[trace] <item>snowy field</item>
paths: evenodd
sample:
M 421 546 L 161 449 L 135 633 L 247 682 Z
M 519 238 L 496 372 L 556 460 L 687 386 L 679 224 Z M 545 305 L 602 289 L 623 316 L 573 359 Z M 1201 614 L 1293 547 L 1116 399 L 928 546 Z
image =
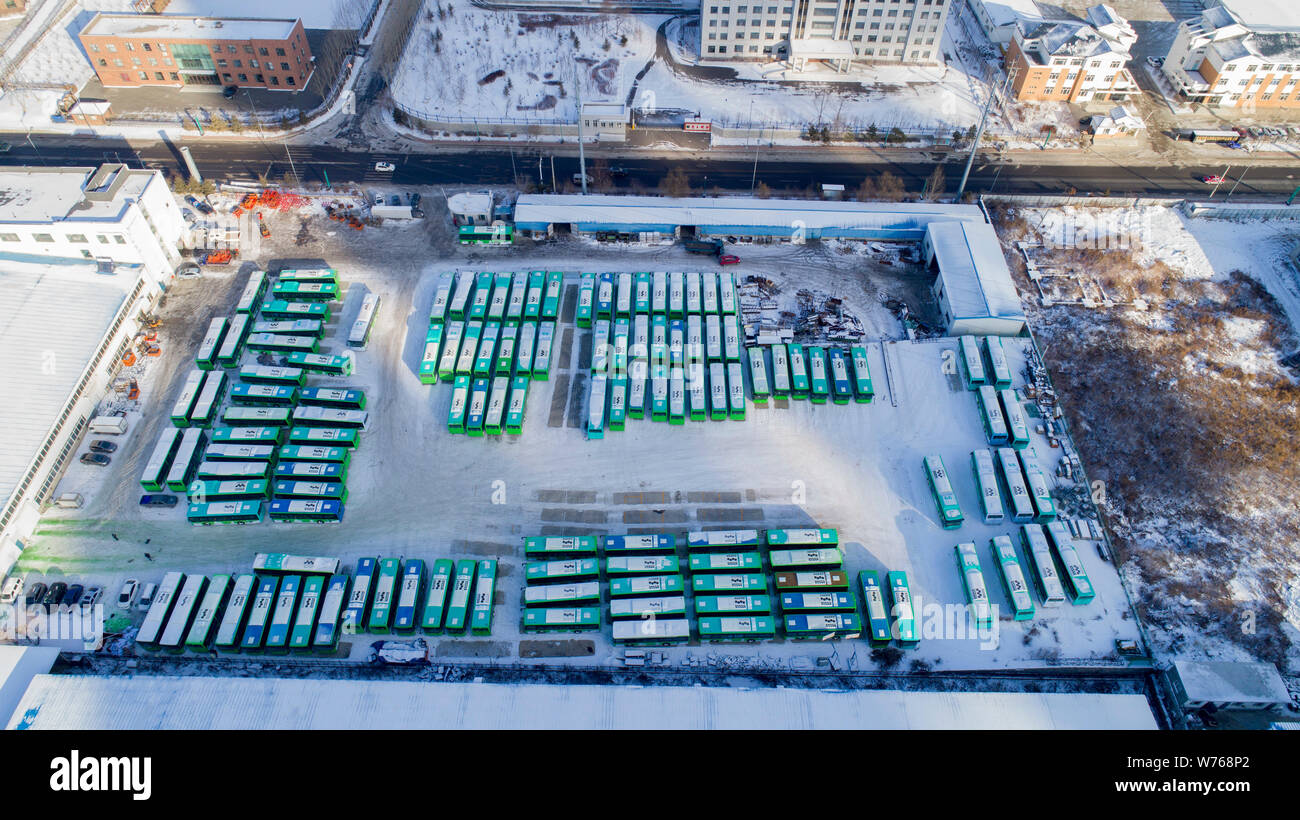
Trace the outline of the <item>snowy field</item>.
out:
M 1297 478 L 1291 444 L 1300 430 L 1295 411 L 1298 379 L 1279 360 L 1296 350 L 1300 307 L 1300 278 L 1288 258 L 1296 246 L 1296 221 L 1253 218 L 1247 205 L 1236 220 L 1191 219 L 1175 208 L 1156 207 L 1024 209 L 1003 224 L 1004 241 L 1026 228 L 1026 239 L 1042 238 L 1058 250 L 1033 252 L 1036 263 L 1087 270 L 1116 299 L 1138 298 L 1142 305 L 1097 310 L 1071 306 L 1041 307 L 1034 298 L 1024 300 L 1064 397 L 1091 477 L 1107 482 L 1107 516 L 1157 652 L 1228 660 L 1266 659 L 1293 673 L 1300 668 L 1300 563 L 1294 551 L 1300 524 L 1293 501 Z M 1097 390 L 1099 372 L 1145 385 L 1131 394 Z M 1098 244 L 1106 245 L 1118 237 L 1132 240 L 1131 249 L 1073 251 Z
M 317 216 L 275 215 L 259 263 L 272 267 L 326 263 L 338 269 L 348 293 L 321 348 L 338 350 L 365 291 L 381 295 L 378 324 L 352 378 L 320 381 L 365 388 L 372 421 L 349 468 L 347 513 L 341 525 L 272 524 L 194 528 L 183 521 L 183 510 L 141 510 L 137 505 L 139 471 L 162 426 L 208 317 L 229 312 L 245 276 L 220 274 L 177 284 L 162 312 L 164 354 L 147 381 L 143 421 L 109 470 L 94 473 L 75 463 L 63 481 L 88 497 L 85 510 L 51 510 L 20 562 L 19 572 L 105 584 L 111 590 L 127 576 L 155 582 L 168 568 L 209 574 L 246 571 L 259 550 L 335 555 L 351 566 L 362 556 L 497 557 L 502 562 L 492 638 L 427 638 L 436 656 L 518 659 L 523 535 L 800 526 L 836 527 L 846 551 L 846 571 L 906 569 L 921 610 L 923 643 L 906 657 L 946 669 L 1018 667 L 1114 661 L 1114 640 L 1138 637 L 1117 575 L 1093 541 L 1079 541 L 1080 553 L 1099 594 L 1091 605 L 1044 610 L 1030 623 L 1000 619 L 997 641 L 984 642 L 964 629 L 944 631 L 934 605 L 956 605 L 964 599 L 952 552 L 959 540 L 977 543 L 994 603 L 1004 605 L 987 539 L 1013 530 L 979 523 L 976 488 L 968 466 L 970 450 L 986 445 L 972 396 L 943 365 L 955 341 L 906 342 L 876 302 L 876 293 L 897 267 L 874 268 L 863 256 L 826 253 L 824 247 L 746 246 L 735 275 L 762 274 L 791 292 L 803 286 L 837 294 L 862 314 L 877 396 L 874 404 L 749 406 L 747 420 L 669 426 L 630 418 L 626 430 L 589 442 L 573 420 L 585 417 L 585 390 L 575 389 L 590 333 L 571 325 L 577 274 L 585 270 L 698 270 L 700 259 L 675 248 L 604 247 L 570 240 L 555 245 L 469 251 L 454 245 L 437 218 L 442 198 L 428 195 L 429 221 L 353 231 Z M 451 387 L 421 385 L 416 377 L 436 275 L 455 270 L 563 270 L 567 286 L 550 381 L 532 383 L 523 435 L 469 439 L 445 431 Z M 833 655 L 851 668 L 873 668 L 865 641 L 826 644 L 786 642 L 667 649 L 672 663 L 718 651 L 749 663 L 782 665 Z M 957 532 L 940 529 L 921 466 L 923 455 L 942 454 L 968 521 Z M 566 662 L 603 664 L 614 652 L 608 619 L 599 633 L 551 636 L 570 646 L 592 639 L 592 652 Z M 1035 433 L 1032 446 L 1051 482 L 1061 453 Z M 1008 340 L 1012 369 L 1019 375 L 1028 343 Z M 619 497 L 624 493 L 664 493 L 642 504 Z M 353 645 L 353 658 L 362 658 L 372 638 L 363 636 Z M 904 292 L 920 292 L 914 282 L 899 282 Z

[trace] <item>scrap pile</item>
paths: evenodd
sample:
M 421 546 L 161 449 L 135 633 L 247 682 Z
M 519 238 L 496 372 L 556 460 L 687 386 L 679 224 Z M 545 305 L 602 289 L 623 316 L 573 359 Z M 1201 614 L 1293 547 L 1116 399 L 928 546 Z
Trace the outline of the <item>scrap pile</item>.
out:
M 841 299 L 805 289 L 797 291 L 799 310 L 795 325 L 796 333 L 829 340 L 853 342 L 863 338 L 864 330 L 861 321 L 854 315 L 845 311 Z

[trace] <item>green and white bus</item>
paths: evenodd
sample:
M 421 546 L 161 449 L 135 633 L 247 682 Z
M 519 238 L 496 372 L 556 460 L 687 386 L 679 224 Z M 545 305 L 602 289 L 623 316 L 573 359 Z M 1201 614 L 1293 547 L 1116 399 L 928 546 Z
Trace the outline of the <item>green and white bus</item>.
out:
M 983 362 L 982 354 L 976 337 L 969 335 L 959 336 L 959 345 L 965 380 L 969 390 L 974 390 L 981 386 L 985 386 L 990 384 Z
M 729 362 L 739 362 L 741 358 L 741 327 L 730 317 L 723 317 L 721 321 L 723 345 L 723 359 Z
M 438 360 L 437 369 L 438 378 L 444 382 L 453 380 L 457 374 L 457 370 L 462 346 L 462 338 L 466 329 L 465 323 L 461 321 L 450 321 L 444 325 L 445 342 L 442 347 Z
M 705 374 L 705 365 L 699 361 L 688 364 L 688 375 L 686 384 L 688 399 L 689 418 L 693 421 L 703 421 L 708 419 L 708 408 L 709 392 Z
M 793 615 L 783 615 L 783 626 L 786 636 L 794 640 L 828 640 L 840 638 L 857 638 L 862 632 L 862 619 L 855 613 L 808 613 Z
M 298 389 L 293 387 L 264 384 L 253 384 L 238 382 L 232 388 L 230 392 L 230 399 L 233 403 L 248 406 L 290 406 L 296 404 L 299 398 Z
M 456 273 L 448 271 L 439 275 L 435 288 L 435 292 L 430 306 L 429 320 L 431 325 L 440 325 L 447 321 L 453 291 L 456 285 Z
M 509 377 L 513 371 L 516 355 L 517 338 L 519 331 L 517 326 L 511 325 L 502 328 L 500 334 L 491 375 Z
M 431 634 L 441 633 L 443 629 L 443 622 L 451 589 L 455 566 L 452 560 L 444 558 L 435 560 L 431 566 L 429 582 L 420 622 L 421 631 Z
M 553 340 L 556 326 L 555 322 L 544 321 L 539 324 L 537 340 L 532 367 L 531 375 L 534 380 L 548 380 Z
M 395 632 L 408 634 L 414 632 L 418 624 L 418 614 L 425 590 L 424 560 L 407 558 L 403 564 L 394 613 L 393 628 Z
M 207 587 L 207 578 L 203 575 L 189 575 L 176 595 L 176 599 L 161 636 L 158 641 L 158 648 L 174 653 L 181 653 L 185 650 L 184 640 L 195 618 L 197 606 L 202 599 Z
M 703 312 L 702 307 L 702 275 L 698 272 L 686 272 L 685 277 L 685 311 L 687 315 L 699 315 Z
M 271 461 L 275 459 L 276 447 L 272 444 L 213 443 L 208 445 L 204 452 L 204 459 L 208 461 Z
M 600 607 L 590 607 L 560 608 L 542 608 L 524 609 L 521 626 L 523 632 L 555 632 L 559 631 L 580 632 L 600 629 Z
M 758 346 L 747 347 L 747 352 L 749 363 L 751 388 L 754 404 L 766 404 L 771 393 L 766 364 L 762 347 Z
M 589 555 L 595 555 L 597 551 L 597 536 L 531 536 L 524 538 L 524 550 L 525 556 L 531 558 L 560 556 L 567 557 Z
M 971 458 L 972 471 L 980 497 L 982 517 L 985 524 L 996 525 L 1000 524 L 1005 520 L 1005 516 L 993 457 L 991 452 L 985 448 L 972 451 Z
M 530 382 L 529 376 L 522 375 L 512 378 L 504 428 L 506 433 L 516 435 L 522 434 L 528 389 Z
M 974 543 L 964 542 L 956 545 L 955 550 L 958 569 L 970 614 L 977 628 L 981 630 L 991 629 L 994 618 L 983 574 Z
M 270 463 L 265 461 L 217 461 L 205 460 L 200 463 L 196 472 L 196 477 L 200 479 L 231 480 L 268 480 L 271 469 Z
M 147 648 L 156 648 L 179 592 L 185 580 L 185 574 L 174 570 L 165 574 L 157 589 L 149 609 L 136 635 L 137 643 Z
M 704 318 L 704 340 L 705 360 L 710 363 L 723 361 L 724 356 L 721 318 L 714 314 L 706 314 Z
M 609 606 L 610 617 L 614 620 L 633 618 L 648 620 L 663 617 L 680 617 L 686 615 L 685 596 L 663 596 L 661 597 L 636 597 L 611 599 Z
M 715 421 L 726 420 L 729 414 L 727 386 L 725 374 L 725 366 L 720 362 L 711 362 L 709 366 L 709 418 Z
M 331 575 L 339 571 L 340 562 L 337 558 L 321 556 L 308 556 L 283 553 L 256 553 L 253 562 L 253 571 L 269 574 L 290 574 L 295 573 L 325 575 Z
M 294 269 L 282 270 L 277 274 L 279 281 L 318 282 L 327 282 L 337 284 L 338 280 L 337 270 L 330 268 L 315 268 L 313 269 Z
M 530 279 L 530 274 L 526 272 L 516 272 L 512 278 L 509 301 L 507 302 L 505 319 L 510 322 L 517 323 L 522 320 Z
M 684 276 L 682 272 L 669 272 L 667 276 L 668 280 L 667 311 L 669 316 L 675 318 L 682 318 L 685 314 L 685 291 Z
M 291 413 L 292 422 L 295 426 L 337 428 L 355 430 L 364 430 L 368 428 L 369 415 L 367 411 L 304 405 L 293 409 Z
M 1084 605 L 1095 599 L 1095 590 L 1087 574 L 1076 548 L 1075 543 L 1066 524 L 1059 520 L 1053 520 L 1045 527 L 1065 590 L 1070 598 L 1073 605 Z
M 694 610 L 697 615 L 740 614 L 758 615 L 771 613 L 772 602 L 771 596 L 764 594 L 702 595 L 696 594 L 694 598 Z
M 613 552 L 619 554 L 647 552 L 673 552 L 676 547 L 676 536 L 670 533 L 649 534 L 634 535 L 612 535 L 602 536 L 601 545 L 606 554 Z
M 735 283 L 732 275 L 728 272 L 718 274 L 718 290 L 719 312 L 724 315 L 738 314 L 738 307 Z
M 788 355 L 786 346 L 782 344 L 772 344 L 771 348 L 772 362 L 772 395 L 778 399 L 785 399 L 790 395 L 791 386 Z
M 766 576 L 760 573 L 731 573 L 727 574 L 700 574 L 692 577 L 692 587 L 695 594 L 750 593 L 765 593 L 767 589 Z
M 470 396 L 470 381 L 468 376 L 458 374 L 455 378 L 449 408 L 447 425 L 449 433 L 456 434 L 465 434 L 465 418 Z
M 239 638 L 247 621 L 257 577 L 252 574 L 244 573 L 233 578 L 232 588 L 216 630 L 213 646 L 220 652 L 231 653 L 239 651 Z
M 355 429 L 332 427 L 305 426 L 290 428 L 288 442 L 295 445 L 312 446 L 331 446 L 349 448 L 356 448 L 359 443 L 359 431 Z
M 514 369 L 515 375 L 530 376 L 536 347 L 537 335 L 537 322 L 525 321 L 518 328 Z
M 480 272 L 477 277 L 475 289 L 470 303 L 468 315 L 469 319 L 481 322 L 491 314 L 493 301 L 499 303 L 501 311 L 497 318 L 503 318 L 505 304 L 508 294 L 510 279 L 510 274 L 499 274 L 495 275 L 489 272 Z
M 456 276 L 456 281 L 448 307 L 447 314 L 448 319 L 462 322 L 466 319 L 471 297 L 476 287 L 477 276 L 473 273 L 468 271 L 461 271 Z M 492 282 L 489 277 L 488 282 Z
M 484 422 L 487 410 L 489 389 L 490 387 L 489 380 L 485 378 L 476 378 L 471 382 L 469 402 L 466 412 L 466 418 L 465 427 L 467 435 L 474 437 L 480 437 L 484 435 Z
M 211 426 L 214 420 L 223 395 L 226 378 L 225 372 L 221 370 L 207 371 L 202 389 L 199 392 L 190 417 L 190 424 L 195 427 L 206 428 Z
M 498 376 L 492 379 L 487 408 L 484 417 L 484 433 L 491 435 L 500 435 L 502 431 L 505 409 L 508 402 L 509 380 L 508 376 Z
M 473 559 L 463 559 L 456 562 L 456 572 L 447 609 L 444 628 L 449 632 L 464 632 L 469 622 L 469 614 L 475 583 L 475 576 L 478 564 Z
M 193 478 L 199 462 L 202 458 L 204 443 L 204 434 L 199 428 L 189 428 L 183 431 L 181 441 L 166 474 L 166 488 L 174 492 L 185 492 Z
M 470 615 L 471 633 L 478 635 L 490 635 L 494 602 L 497 561 L 493 559 L 481 559 L 478 563 L 478 569 Z
M 298 351 L 289 353 L 287 359 L 289 366 L 299 367 L 308 372 L 339 377 L 351 375 L 354 367 L 354 358 L 350 352 L 336 355 L 310 353 Z
M 524 298 L 522 318 L 535 319 L 539 318 L 546 287 L 546 272 L 535 271 L 529 273 L 527 279 L 527 287 Z
M 773 550 L 769 552 L 769 561 L 773 571 L 780 569 L 794 569 L 820 567 L 840 569 L 843 564 L 843 555 L 838 547 L 805 547 L 807 548 Z
M 857 603 L 851 591 L 843 592 L 794 592 L 782 594 L 780 599 L 782 612 L 857 612 Z
M 610 577 L 644 574 L 662 574 L 677 573 L 681 570 L 679 559 L 674 555 L 651 555 L 643 556 L 618 554 L 606 557 L 606 574 Z
M 684 643 L 690 640 L 690 624 L 685 618 L 656 618 L 652 620 L 626 620 L 614 622 L 612 626 L 612 638 L 614 643 L 620 645 L 658 645 Z
M 595 305 L 595 299 L 596 277 L 594 273 L 583 273 L 580 277 L 578 297 L 575 316 L 575 322 L 578 327 L 589 328 L 592 322 Z
M 240 639 L 239 646 L 242 650 L 256 652 L 262 649 L 270 616 L 275 604 L 280 582 L 280 578 L 270 577 L 257 577 L 256 589 Z
M 257 406 L 228 406 L 222 415 L 222 420 L 225 425 L 235 427 L 288 427 L 291 422 L 291 414 L 297 412 L 287 407 Z
M 540 313 L 541 318 L 554 320 L 558 318 L 560 301 L 563 287 L 563 274 L 559 272 L 546 272 L 545 277 L 545 288 Z
M 270 481 L 265 479 L 255 479 L 251 480 L 240 480 L 220 481 L 214 480 L 193 482 L 188 489 L 187 494 L 190 501 L 197 503 L 224 501 L 265 501 L 269 496 Z
M 813 546 L 831 547 L 839 545 L 838 530 L 831 528 L 807 528 L 803 529 L 767 529 L 766 534 L 766 543 L 771 546 L 785 546 L 790 547 Z
M 862 597 L 869 642 L 872 647 L 886 647 L 892 639 L 889 610 L 886 605 L 878 574 L 872 570 L 861 570 L 858 576 L 859 586 Z
M 166 476 L 182 439 L 182 431 L 175 427 L 165 427 L 149 457 L 141 478 L 141 486 L 146 490 L 152 492 L 162 492 L 166 487 Z
M 738 362 L 728 362 L 726 366 L 727 374 L 727 390 L 729 413 L 729 418 L 733 420 L 744 420 L 746 416 L 745 396 L 742 365 Z
M 668 422 L 672 425 L 684 425 L 686 418 L 686 396 L 685 373 L 683 367 L 672 367 L 669 372 L 668 387 Z
M 720 549 L 728 549 L 736 547 L 758 547 L 762 545 L 759 530 L 739 529 L 733 530 L 694 531 L 688 533 L 687 540 L 687 546 L 689 551 Z
M 210 579 L 205 592 L 200 601 L 184 641 L 184 648 L 198 652 L 206 652 L 212 647 L 218 618 L 230 592 L 231 580 L 229 575 L 216 575 Z
M 458 227 L 458 242 L 463 245 L 478 245 L 501 246 L 513 244 L 514 226 L 498 222 L 491 225 L 467 225 Z
M 396 590 L 400 569 L 400 558 L 385 558 L 378 562 L 377 575 L 368 618 L 368 631 L 378 633 L 386 633 L 390 631 L 395 601 Z
M 752 642 L 775 637 L 775 620 L 772 616 L 755 615 L 751 616 L 705 617 L 698 618 L 698 626 L 701 639 L 705 641 Z
M 249 278 L 235 307 L 236 312 L 248 314 L 253 312 L 264 295 L 267 284 L 267 277 L 265 271 L 255 270 L 250 273 Z
M 627 378 L 615 377 L 609 382 L 609 390 L 610 398 L 608 420 L 608 429 L 612 431 L 620 431 L 624 430 L 627 413 Z
M 695 314 L 686 316 L 685 327 L 685 358 L 688 363 L 704 362 L 706 358 L 706 350 L 704 342 L 704 325 L 702 317 Z
M 268 507 L 268 517 L 274 521 L 293 523 L 336 523 L 342 520 L 344 513 L 344 502 L 324 499 L 291 499 L 273 498 Z
M 998 466 L 1001 486 L 1007 497 L 1011 522 L 1026 523 L 1034 519 L 1035 511 L 1031 497 L 1023 476 L 1017 452 L 1009 446 L 995 449 L 995 462 Z
M 247 338 L 246 345 L 250 350 L 278 353 L 302 352 L 317 353 L 319 342 L 315 336 L 293 336 L 268 333 L 253 333 Z
M 808 399 L 809 387 L 809 382 L 803 346 L 793 342 L 786 345 L 787 357 L 791 373 L 791 396 L 796 399 Z
M 1034 523 L 1021 525 L 1020 532 L 1021 543 L 1028 561 L 1029 575 L 1045 608 L 1061 606 L 1066 600 L 1064 585 L 1057 570 L 1048 540 L 1041 525 Z
M 347 501 L 347 491 L 345 485 L 339 482 L 300 481 L 292 480 L 277 480 L 274 485 L 274 493 L 277 498 L 306 498 L 329 499 L 341 501 Z
M 347 466 L 342 463 L 333 463 L 310 461 L 288 461 L 275 464 L 274 475 L 279 478 L 328 479 L 342 481 L 346 479 Z
M 561 581 L 573 581 L 596 578 L 599 573 L 597 560 L 593 558 L 575 559 L 525 562 L 525 580 L 527 584 Z
M 847 361 L 844 351 L 839 348 L 831 348 L 828 354 L 833 402 L 837 404 L 849 404 L 853 399 L 854 394 Z
M 813 570 L 809 571 L 791 571 L 774 573 L 774 582 L 777 590 L 835 589 L 844 590 L 849 586 L 847 573 L 839 570 Z
M 216 363 L 223 368 L 231 368 L 237 366 L 252 323 L 251 314 L 245 313 L 238 313 L 231 319 L 228 329 L 217 350 Z
M 1017 450 L 1023 450 L 1030 444 L 1029 429 L 1023 409 L 1013 389 L 1003 389 L 997 392 L 1007 426 L 1010 445 Z
M 292 621 L 296 609 L 304 578 L 296 575 L 288 575 L 282 579 L 271 616 L 266 626 L 263 648 L 268 652 L 278 654 L 287 653 Z
M 633 312 L 633 273 L 618 273 L 617 278 L 617 288 L 615 292 L 615 316 L 630 316 Z
M 660 271 L 651 273 L 650 300 L 650 312 L 659 315 L 668 315 L 668 273 Z
M 652 276 L 649 272 L 638 272 L 634 274 L 633 297 L 633 312 L 637 314 L 651 314 Z
M 593 320 L 612 318 L 615 293 L 615 282 L 613 273 L 601 273 L 597 282 L 595 293 L 595 306 Z
M 679 575 L 670 575 L 644 576 L 632 576 L 612 578 L 609 583 L 610 598 L 619 598 L 676 593 L 682 593 L 684 589 L 683 578 Z
M 483 322 L 473 320 L 466 323 L 461 339 L 459 353 L 456 360 L 454 375 L 472 376 L 480 338 L 483 332 Z
M 324 590 L 326 578 L 318 575 L 305 576 L 302 585 L 302 589 L 288 643 L 290 650 L 307 651 L 311 649 L 312 637 L 316 627 L 317 616 Z
M 286 432 L 284 428 L 274 427 L 239 427 L 219 426 L 211 429 L 211 438 L 212 442 L 278 445 L 283 441 Z
M 689 566 L 692 573 L 713 572 L 753 572 L 762 570 L 762 558 L 759 552 L 721 552 L 717 553 L 702 552 L 689 555 Z
M 363 300 L 357 316 L 349 331 L 347 342 L 348 347 L 356 349 L 366 349 L 375 320 L 380 302 L 380 298 L 378 294 L 372 292 L 366 294 Z
M 937 453 L 925 456 L 923 463 L 932 498 L 938 510 L 940 523 L 944 529 L 956 529 L 962 525 L 964 518 L 941 457 Z
M 887 575 L 887 582 L 889 593 L 889 608 L 893 622 L 892 631 L 901 648 L 914 648 L 919 645 L 920 636 L 916 628 L 915 615 L 907 575 L 902 571 L 890 571 Z
M 860 403 L 869 403 L 873 402 L 874 392 L 869 367 L 866 348 L 862 346 L 852 346 L 850 350 L 850 357 L 852 364 L 853 371 L 854 401 Z
M 1056 510 L 1047 480 L 1036 459 L 1029 457 L 1022 451 L 1015 451 L 1020 463 L 1021 469 L 1026 482 L 1034 509 L 1034 520 L 1038 523 L 1046 523 L 1056 520 Z
M 1012 540 L 1007 535 L 999 535 L 990 539 L 990 545 L 999 573 L 1003 589 L 1009 600 L 1014 620 L 1028 620 L 1033 618 L 1034 614 L 1033 600 Z
M 358 410 L 366 409 L 366 395 L 361 389 L 343 388 L 313 387 L 303 389 L 300 394 L 300 402 L 304 405 L 318 406 L 337 409 Z
M 814 404 L 826 404 L 829 394 L 829 385 L 828 372 L 825 352 L 821 347 L 811 346 L 805 349 L 809 366 L 810 398 Z
M 999 337 L 995 336 L 986 336 L 984 340 L 988 361 L 992 384 L 995 388 L 1000 390 L 1011 387 L 1012 382 L 1012 376 L 1005 351 Z
M 198 367 L 204 370 L 213 370 L 217 365 L 217 355 L 222 341 L 228 328 L 229 322 L 226 317 L 216 317 L 211 320 L 209 327 L 198 349 L 195 360 Z
M 344 605 L 347 598 L 348 576 L 340 573 L 332 575 L 327 582 L 318 612 L 317 621 L 311 643 L 312 651 L 318 654 L 333 654 L 337 649 L 341 632 L 341 619 Z
M 357 561 L 347 600 L 344 606 L 342 628 L 350 634 L 363 632 L 367 627 L 372 595 L 377 582 L 378 568 L 378 559 L 365 556 Z
M 319 320 L 309 319 L 300 319 L 296 320 L 266 321 L 255 321 L 251 328 L 251 334 L 278 334 L 282 335 L 319 337 L 323 331 L 323 325 Z
M 1009 442 L 1007 427 L 996 392 L 992 387 L 985 385 L 977 388 L 975 394 L 977 406 L 981 421 L 988 443 L 993 446 L 1006 446 Z
M 702 298 L 702 311 L 706 316 L 718 313 L 718 295 L 717 276 L 713 273 L 701 272 Z
M 603 374 L 596 374 L 591 380 L 588 401 L 587 439 L 604 439 L 607 384 L 606 378 Z
M 648 363 L 644 358 L 636 357 L 629 362 L 628 395 L 628 416 L 637 419 L 645 418 L 646 392 L 649 368 Z
M 202 388 L 205 377 L 205 371 L 196 368 L 188 375 L 180 393 L 174 404 L 171 414 L 171 419 L 174 426 L 180 428 L 188 426 L 193 407 L 198 395 Z
M 275 299 L 312 302 L 317 301 L 336 301 L 339 297 L 339 286 L 336 282 L 328 281 L 309 281 L 287 280 L 280 279 L 272 286 L 272 294 Z
M 304 385 L 306 380 L 306 374 L 301 368 L 285 367 L 272 367 L 257 365 L 249 365 L 240 369 L 239 377 L 242 381 L 255 384 L 264 384 L 300 387 Z
M 486 378 L 490 376 L 495 362 L 496 346 L 501 327 L 498 321 L 487 321 L 482 328 L 472 367 L 471 376 Z
M 263 319 L 279 320 L 315 319 L 324 323 L 330 321 L 331 311 L 329 304 L 325 302 L 307 302 L 303 301 L 293 302 L 281 299 L 273 299 L 262 302 L 260 315 Z

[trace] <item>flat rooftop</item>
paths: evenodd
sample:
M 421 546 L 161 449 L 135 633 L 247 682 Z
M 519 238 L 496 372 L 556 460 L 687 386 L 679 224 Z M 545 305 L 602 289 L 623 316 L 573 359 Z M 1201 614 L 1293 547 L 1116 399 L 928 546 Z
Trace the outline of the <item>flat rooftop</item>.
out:
M 136 278 L 122 272 L 115 276 L 98 275 L 95 264 L 28 264 L 0 260 L 0 348 L 11 352 L 0 358 L 0 383 L 21 389 L 22 400 L 0 402 L 0 429 L 6 430 L 6 441 L 0 449 L 0 508 L 11 497 L 103 339 Z
M 298 19 L 225 18 L 171 15 L 110 14 L 98 13 L 80 33 L 89 36 L 111 36 L 127 38 L 169 38 L 211 40 L 282 40 L 291 36 Z
M 1219 0 L 1216 4 L 1225 7 L 1237 16 L 1250 28 L 1259 32 L 1269 32 L 1300 31 L 1300 6 L 1292 0 Z
M 119 163 L 97 167 L 8 167 L 0 170 L 0 223 L 38 225 L 67 220 L 83 220 L 110 221 L 121 217 L 129 204 L 139 198 L 156 175 L 154 171 L 127 168 Z
M 134 677 L 37 675 L 10 720 L 7 728 L 100 730 L 123 729 L 727 729 L 1041 729 L 1157 729 L 1150 707 L 1142 695 L 868 691 L 834 692 L 792 689 L 737 689 L 722 687 L 553 685 L 189 677 Z

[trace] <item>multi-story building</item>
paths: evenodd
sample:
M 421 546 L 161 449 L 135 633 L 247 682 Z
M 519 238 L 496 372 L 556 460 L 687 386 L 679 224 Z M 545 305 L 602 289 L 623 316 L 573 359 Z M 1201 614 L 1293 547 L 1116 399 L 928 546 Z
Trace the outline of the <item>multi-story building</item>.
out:
M 1012 93 L 1017 100 L 1079 102 L 1121 100 L 1138 93 L 1138 86 L 1126 67 L 1130 59 L 1130 48 L 1137 38 L 1133 28 L 1111 8 L 1103 4 L 1088 9 L 1085 21 L 1046 21 L 1024 32 L 1016 32 L 1005 55 L 1006 64 L 1012 77 Z
M 1286 4 L 1265 3 L 1254 0 L 1219 0 L 1219 4 L 1206 9 L 1198 17 L 1182 22 L 1161 67 L 1180 99 L 1212 106 L 1248 108 L 1292 108 L 1300 106 L 1300 8 Z
M 0 363 L 0 379 L 18 398 L 0 403 L 0 428 L 5 431 L 5 444 L 0 450 L 0 574 L 5 573 L 20 553 L 105 392 L 126 349 L 140 328 L 138 316 L 156 302 L 181 259 L 177 248 L 185 229 L 185 223 L 160 171 L 132 170 L 119 163 L 98 167 L 12 167 L 0 171 L 0 344 L 8 353 Z
M 315 67 L 301 19 L 226 19 L 173 15 L 97 13 L 78 35 L 101 83 L 107 87 L 181 87 L 191 85 L 255 87 L 294 92 L 305 87 Z
M 700 55 L 705 60 L 787 61 L 798 71 L 812 62 L 828 63 L 843 71 L 856 62 L 933 63 L 941 61 L 941 40 L 946 15 L 953 0 L 739 0 L 704 0 L 701 5 L 701 28 Z
M 967 0 L 967 4 L 979 25 L 991 42 L 1003 47 L 1008 46 L 1015 35 L 1044 22 L 1048 17 L 1034 0 Z

